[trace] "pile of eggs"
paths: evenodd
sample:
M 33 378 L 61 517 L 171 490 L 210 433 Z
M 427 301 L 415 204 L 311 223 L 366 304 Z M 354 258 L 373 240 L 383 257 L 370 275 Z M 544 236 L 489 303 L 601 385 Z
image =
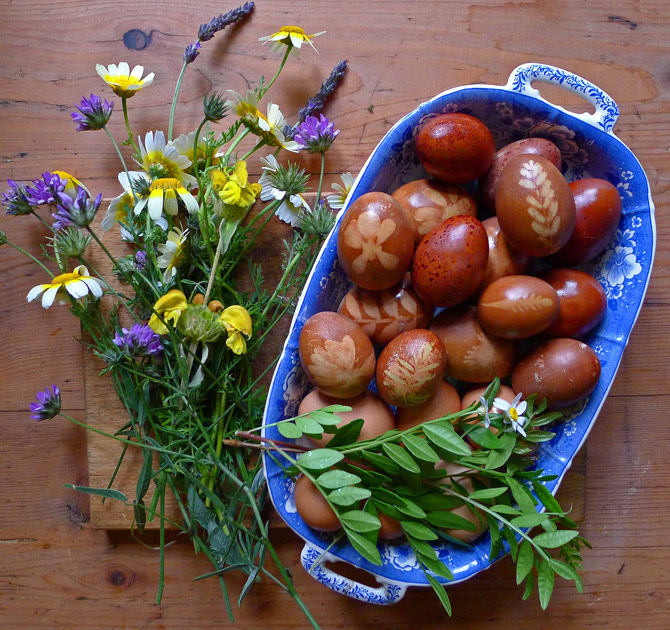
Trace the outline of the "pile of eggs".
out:
M 604 180 L 589 178 L 568 183 L 561 173 L 561 151 L 547 139 L 531 138 L 511 143 L 496 152 L 491 132 L 480 120 L 464 114 L 450 113 L 431 117 L 416 134 L 416 152 L 429 178 L 408 182 L 389 195 L 378 191 L 364 194 L 351 204 L 338 226 L 338 259 L 354 287 L 345 295 L 336 312 L 319 312 L 306 321 L 300 335 L 299 346 L 301 365 L 315 389 L 304 398 L 298 412 L 302 414 L 337 402 L 351 406 L 352 411 L 341 415 L 343 424 L 359 417 L 365 420 L 360 439 L 369 439 L 396 427 L 402 430 L 465 409 L 483 393 L 485 385 L 497 377 L 503 382 L 499 395 L 511 402 L 518 393 L 525 398 L 534 393 L 552 409 L 573 405 L 593 391 L 601 374 L 598 356 L 580 339 L 600 323 L 606 309 L 606 296 L 600 284 L 588 274 L 570 267 L 585 263 L 601 253 L 615 233 L 621 214 L 621 201 L 615 186 Z M 308 524 L 301 508 L 298 491 L 295 503 Z M 374 378 L 378 394 L 368 389 Z

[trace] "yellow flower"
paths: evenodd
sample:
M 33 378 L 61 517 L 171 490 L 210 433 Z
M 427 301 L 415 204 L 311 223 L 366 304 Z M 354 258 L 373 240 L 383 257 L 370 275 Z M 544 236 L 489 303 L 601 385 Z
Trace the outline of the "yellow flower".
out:
M 66 303 L 65 296 L 66 292 L 76 299 L 82 298 L 90 293 L 97 298 L 101 297 L 103 292 L 102 288 L 97 280 L 89 275 L 88 269 L 83 265 L 79 265 L 70 273 L 64 273 L 53 278 L 50 283 L 42 284 L 31 289 L 27 296 L 27 301 L 31 302 L 39 295 L 43 293 L 42 302 L 42 306 L 48 309 L 53 303 L 57 295 L 59 295 L 59 300 L 62 304 Z
M 87 188 L 83 185 L 84 184 L 72 175 L 64 171 L 58 170 L 51 171 L 60 177 L 65 183 L 64 193 L 75 199 L 77 195 L 77 188 L 80 187 L 89 192 Z
M 211 171 L 210 177 L 213 188 L 225 206 L 223 215 L 232 215 L 226 218 L 236 219 L 254 203 L 261 190 L 260 183 L 249 183 L 246 161 L 240 160 L 235 165 L 231 173 L 218 170 Z
M 159 299 L 155 304 L 153 308 L 154 312 L 149 320 L 148 324 L 151 329 L 158 334 L 163 335 L 169 332 L 167 327 L 159 317 L 159 314 L 166 323 L 171 323 L 175 327 L 183 311 L 185 311 L 188 305 L 184 293 L 176 289 L 170 291 Z
M 186 241 L 188 234 L 188 230 L 181 231 L 177 228 L 173 228 L 169 233 L 167 237 L 167 241 L 163 244 L 158 245 L 158 249 L 161 255 L 157 260 L 158 268 L 165 269 L 162 282 L 167 283 L 176 275 L 176 268 L 184 262 L 186 255 Z
M 247 349 L 245 338 L 250 338 L 252 334 L 252 320 L 247 310 L 243 307 L 239 305 L 232 305 L 223 310 L 219 318 L 228 335 L 226 345 L 236 354 L 240 355 L 246 353 Z
M 150 192 L 148 198 L 141 199 L 135 207 L 134 211 L 137 216 L 147 206 L 150 217 L 153 221 L 157 221 L 160 217 L 164 209 L 167 215 L 175 216 L 179 211 L 178 198 L 181 199 L 189 213 L 193 213 L 198 211 L 199 207 L 195 198 L 184 186 L 178 178 L 158 178 L 153 181 L 149 187 Z
M 117 65 L 111 64 L 107 67 L 100 64 L 96 64 L 96 71 L 107 84 L 111 86 L 114 93 L 121 97 L 130 98 L 138 91 L 151 84 L 155 76 L 152 72 L 142 79 L 142 75 L 144 71 L 144 67 L 140 65 L 135 66 L 131 73 L 128 63 L 122 62 Z
M 308 43 L 316 52 L 316 49 L 311 40 L 315 37 L 319 36 L 325 33 L 326 31 L 319 32 L 308 36 L 301 27 L 293 26 L 282 26 L 280 30 L 269 36 L 260 37 L 258 41 L 262 41 L 264 45 L 270 41 L 272 49 L 276 51 L 281 49 L 281 45 L 285 45 L 289 47 L 294 47 L 299 51 L 304 43 Z

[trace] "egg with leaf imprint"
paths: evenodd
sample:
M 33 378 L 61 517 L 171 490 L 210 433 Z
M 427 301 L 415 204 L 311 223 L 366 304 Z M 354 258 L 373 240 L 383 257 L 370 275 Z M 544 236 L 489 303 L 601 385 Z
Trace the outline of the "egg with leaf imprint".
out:
M 461 410 L 459 395 L 455 387 L 442 379 L 438 384 L 432 397 L 426 401 L 418 405 L 410 407 L 399 407 L 396 412 L 397 428 L 402 431 L 413 427 L 425 422 L 437 419 L 457 412 Z

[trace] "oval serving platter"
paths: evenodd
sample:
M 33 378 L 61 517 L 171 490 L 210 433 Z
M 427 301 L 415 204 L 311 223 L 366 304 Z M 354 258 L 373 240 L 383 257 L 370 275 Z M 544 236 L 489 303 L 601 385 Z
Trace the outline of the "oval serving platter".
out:
M 339 266 L 337 256 L 337 231 L 344 212 L 355 199 L 369 191 L 391 192 L 404 183 L 426 176 L 414 151 L 414 137 L 421 124 L 430 117 L 447 112 L 466 113 L 482 120 L 492 131 L 497 148 L 525 137 L 546 137 L 560 148 L 567 181 L 589 176 L 606 179 L 616 186 L 621 196 L 623 213 L 617 234 L 602 255 L 582 268 L 600 281 L 609 300 L 606 315 L 597 329 L 585 340 L 599 356 L 602 366 L 601 379 L 591 396 L 567 411 L 566 421 L 554 427 L 556 438 L 540 446 L 538 466 L 557 478 L 545 486 L 555 494 L 574 457 L 586 439 L 607 396 L 644 298 L 652 267 L 656 240 L 654 209 L 648 181 L 635 155 L 611 132 L 618 117 L 618 107 L 607 94 L 579 76 L 545 64 L 529 63 L 515 68 L 505 86 L 471 85 L 448 90 L 425 102 L 395 124 L 376 147 L 359 174 L 317 260 L 300 299 L 270 389 L 264 416 L 264 426 L 295 416 L 300 402 L 310 388 L 298 358 L 298 338 L 304 322 L 316 312 L 335 309 L 351 285 Z M 275 459 L 264 454 L 265 473 L 271 499 L 282 519 L 306 542 L 300 559 L 310 574 L 328 587 L 358 600 L 385 605 L 400 600 L 408 586 L 428 586 L 408 544 L 379 545 L 383 566 L 375 566 L 364 559 L 343 539 L 327 550 L 333 539 L 308 527 L 297 514 L 293 500 L 293 485 Z M 456 580 L 444 584 L 454 584 L 476 575 L 500 558 L 489 558 L 490 538 L 487 532 L 466 550 L 447 543 L 434 544 L 440 558 L 451 570 Z M 554 83 L 578 94 L 593 105 L 596 113 L 575 114 L 544 100 L 531 84 L 535 81 Z M 324 563 L 344 561 L 371 573 L 381 586 L 374 588 L 337 574 Z M 284 439 L 274 426 L 264 427 L 264 437 Z

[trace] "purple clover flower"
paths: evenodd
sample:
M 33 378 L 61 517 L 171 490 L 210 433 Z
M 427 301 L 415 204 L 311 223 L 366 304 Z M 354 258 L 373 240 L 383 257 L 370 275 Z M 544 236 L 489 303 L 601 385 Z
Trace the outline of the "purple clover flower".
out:
M 307 150 L 311 153 L 325 153 L 332 144 L 335 139 L 340 132 L 334 128 L 334 124 L 330 121 L 321 113 L 318 119 L 316 116 L 310 116 L 298 126 L 294 138 L 300 147 Z
M 31 206 L 46 205 L 57 202 L 57 195 L 65 189 L 67 182 L 61 178 L 56 173 L 44 172 L 41 180 L 34 180 L 32 185 L 25 187 L 25 194 L 27 199 Z
M 197 57 L 200 53 L 199 52 L 201 45 L 199 41 L 188 45 L 185 49 L 183 60 L 185 64 L 189 64 L 193 62 Z
M 76 131 L 98 130 L 104 128 L 108 122 L 112 114 L 114 104 L 92 93 L 89 98 L 82 98 L 81 103 L 75 106 L 79 112 L 72 112 L 71 116 L 74 122 L 78 124 Z
M 122 334 L 116 333 L 112 341 L 117 346 L 125 353 L 131 357 L 156 356 L 163 352 L 163 347 L 160 341 L 160 336 L 151 329 L 147 324 L 143 325 L 136 323 L 130 329 L 122 328 Z
M 31 213 L 33 209 L 27 197 L 26 187 L 10 179 L 6 180 L 10 188 L 2 195 L 2 205 L 6 210 L 6 214 L 16 216 L 25 215 Z
M 59 230 L 69 226 L 74 225 L 81 228 L 89 225 L 95 216 L 100 206 L 102 196 L 100 193 L 93 201 L 90 197 L 87 191 L 81 187 L 78 187 L 75 200 L 68 194 L 61 192 L 57 195 L 58 199 L 57 212 L 51 215 L 57 220 L 53 223 L 54 230 Z
M 229 25 L 239 22 L 246 17 L 253 11 L 255 6 L 254 2 L 246 2 L 245 4 L 235 9 L 231 10 L 212 19 L 209 23 L 203 24 L 199 27 L 198 34 L 198 40 L 202 42 L 211 40 L 217 32 L 222 30 Z
M 41 391 L 36 394 L 37 402 L 30 403 L 31 418 L 38 421 L 48 420 L 58 415 L 61 409 L 61 396 L 59 388 L 54 384 L 51 390 L 47 387 L 43 392 Z
M 142 271 L 146 267 L 147 259 L 147 252 L 144 250 L 138 250 L 135 254 L 135 265 L 138 271 Z

